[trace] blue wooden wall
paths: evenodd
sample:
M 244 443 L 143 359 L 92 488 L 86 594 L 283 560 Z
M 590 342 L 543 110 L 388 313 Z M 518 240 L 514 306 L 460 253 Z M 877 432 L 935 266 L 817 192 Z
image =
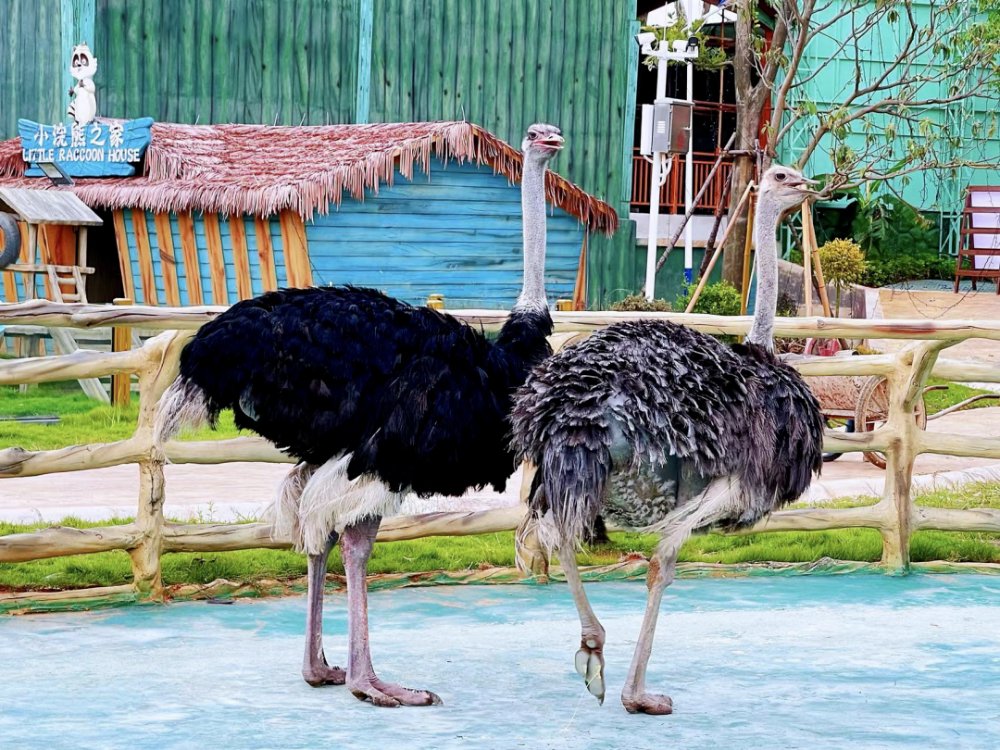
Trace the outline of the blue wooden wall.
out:
M 510 308 L 520 291 L 522 274 L 522 244 L 520 186 L 510 186 L 503 175 L 495 175 L 489 167 L 432 160 L 430 178 L 418 170 L 410 182 L 397 173 L 394 185 L 382 185 L 377 194 L 370 192 L 362 202 L 346 196 L 341 205 L 305 224 L 314 284 L 352 284 L 374 287 L 413 304 L 423 304 L 430 293 L 444 294 L 447 308 Z M 546 287 L 550 302 L 573 295 L 584 229 L 576 218 L 555 207 L 549 213 L 546 270 Z M 213 300 L 203 220 L 196 213 L 194 222 L 204 302 L 221 305 L 235 302 L 237 285 L 229 222 L 220 221 L 229 300 Z M 153 215 L 146 213 L 158 304 L 165 304 L 165 292 Z M 138 281 L 141 277 L 131 212 L 124 212 L 137 304 L 147 304 Z M 253 217 L 244 217 L 254 295 L 262 292 Z M 171 215 L 181 304 L 190 304 L 176 217 Z M 279 222 L 273 216 L 270 225 L 279 287 L 287 283 Z

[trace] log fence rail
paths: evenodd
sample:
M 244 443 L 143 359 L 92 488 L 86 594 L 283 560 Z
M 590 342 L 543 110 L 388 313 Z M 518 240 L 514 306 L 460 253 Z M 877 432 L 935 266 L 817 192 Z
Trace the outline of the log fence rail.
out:
M 136 519 L 129 524 L 87 529 L 53 527 L 29 533 L 0 536 L 0 562 L 8 563 L 113 550 L 128 550 L 134 571 L 132 584 L 77 591 L 0 594 L 0 604 L 29 600 L 34 607 L 61 600 L 133 597 L 142 600 L 163 600 L 160 560 L 163 553 L 183 551 L 205 552 L 288 547 L 288 543 L 270 538 L 270 527 L 262 523 L 174 523 L 164 519 L 164 463 L 220 463 L 238 461 L 293 462 L 264 439 L 248 437 L 215 441 L 172 441 L 161 447 L 153 443 L 153 420 L 158 400 L 177 375 L 180 352 L 197 328 L 220 313 L 224 307 L 183 307 L 108 306 L 38 301 L 0 305 L 0 324 L 85 328 L 132 326 L 161 332 L 136 349 L 116 352 L 77 351 L 69 354 L 0 361 L 0 385 L 47 382 L 135 373 L 139 384 L 139 412 L 135 433 L 123 441 L 30 452 L 17 447 L 0 448 L 0 480 L 130 464 L 140 468 Z M 914 531 L 925 529 L 1000 532 L 1000 511 L 992 509 L 941 509 L 916 506 L 910 490 L 914 458 L 921 453 L 1000 458 L 1000 438 L 922 432 L 917 427 L 912 412 L 929 375 L 962 382 L 1000 382 L 1000 366 L 939 358 L 940 351 L 969 338 L 1000 340 L 1000 321 L 879 321 L 814 318 L 778 318 L 775 336 L 912 339 L 897 353 L 844 358 L 806 357 L 792 362 L 804 376 L 881 375 L 888 379 L 889 412 L 886 424 L 869 433 L 826 432 L 825 452 L 878 451 L 887 456 L 886 484 L 881 500 L 875 505 L 853 508 L 810 508 L 777 512 L 749 531 L 821 530 L 854 527 L 877 528 L 883 537 L 882 569 L 891 573 L 906 572 L 910 566 L 909 544 Z M 518 561 L 539 576 L 546 573 L 546 562 L 527 527 L 524 505 L 474 512 L 440 512 L 384 520 L 378 540 L 382 541 L 518 530 Z M 614 322 L 644 318 L 670 320 L 713 334 L 741 335 L 747 332 L 751 318 L 664 313 L 553 312 L 555 349 Z M 503 311 L 450 311 L 455 316 L 488 330 L 500 328 L 506 315 Z

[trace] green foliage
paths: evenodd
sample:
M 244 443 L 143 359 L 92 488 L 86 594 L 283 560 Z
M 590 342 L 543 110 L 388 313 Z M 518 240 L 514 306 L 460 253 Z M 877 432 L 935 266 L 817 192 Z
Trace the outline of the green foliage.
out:
M 611 305 L 611 311 L 662 312 L 669 312 L 672 310 L 670 303 L 663 299 L 647 300 L 643 294 L 632 294 Z
M 707 43 L 707 35 L 702 31 L 703 21 L 699 19 L 693 22 L 689 30 L 680 20 L 670 27 L 650 26 L 642 26 L 641 31 L 655 34 L 659 43 L 669 49 L 674 41 L 686 41 L 692 36 L 698 39 L 699 47 L 699 55 L 694 61 L 695 67 L 700 70 L 716 70 L 726 64 L 727 56 L 724 49 L 717 47 L 709 47 Z M 652 54 L 644 58 L 643 63 L 650 70 L 655 69 L 658 63 L 658 58 Z M 684 64 L 680 61 L 668 61 L 668 64 Z
M 717 315 L 740 315 L 741 299 L 740 292 L 727 281 L 719 281 L 705 286 L 694 307 L 692 312 L 697 313 Z M 683 294 L 677 298 L 674 305 L 677 310 L 684 310 L 688 304 L 695 286 L 687 286 Z
M 880 287 L 912 280 L 927 279 L 954 279 L 955 263 L 954 258 L 922 255 L 923 256 L 900 256 L 883 260 L 870 261 L 862 282 L 865 286 Z
M 930 219 L 903 201 L 885 192 L 883 183 L 870 183 L 863 186 L 837 192 L 833 198 L 848 198 L 847 208 L 816 211 L 816 228 L 819 241 L 824 242 L 840 237 L 852 237 L 863 249 L 867 267 L 860 282 L 867 286 L 877 287 L 917 279 L 952 279 L 954 274 L 954 260 L 947 256 L 939 256 L 939 221 Z

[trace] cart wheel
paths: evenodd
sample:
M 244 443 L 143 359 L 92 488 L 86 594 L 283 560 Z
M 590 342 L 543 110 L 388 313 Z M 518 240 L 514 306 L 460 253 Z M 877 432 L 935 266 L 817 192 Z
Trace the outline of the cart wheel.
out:
M 879 376 L 872 376 L 866 380 L 858 396 L 855 421 L 855 428 L 857 432 L 868 432 L 873 431 L 884 424 L 887 420 L 888 410 L 888 384 L 886 378 Z M 925 405 L 922 396 L 915 405 L 914 416 L 919 429 L 925 429 L 927 421 Z M 886 469 L 886 460 L 884 454 L 874 451 L 866 451 L 862 454 L 865 460 L 882 469 Z
M 823 453 L 822 458 L 823 462 L 831 462 L 840 458 L 844 454 L 840 453 Z M 846 419 L 845 432 L 850 433 L 855 431 L 855 419 Z M 831 419 L 826 419 L 825 424 L 828 429 L 832 429 L 831 423 Z

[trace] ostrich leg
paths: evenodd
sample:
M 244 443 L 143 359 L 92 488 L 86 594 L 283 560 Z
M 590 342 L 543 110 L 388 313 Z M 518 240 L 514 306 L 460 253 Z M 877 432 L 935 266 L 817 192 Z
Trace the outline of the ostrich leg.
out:
M 603 647 L 605 640 L 605 630 L 594 613 L 585 594 L 576 561 L 576 554 L 573 543 L 564 543 L 559 546 L 557 553 L 567 581 L 571 589 L 581 622 L 581 648 L 576 652 L 575 663 L 577 671 L 584 677 L 587 690 L 603 704 L 605 693 Z
M 369 700 L 377 706 L 394 707 L 401 705 L 429 705 L 442 703 L 438 696 L 428 691 L 413 690 L 380 680 L 375 674 L 371 663 L 367 609 L 366 569 L 381 519 L 380 517 L 367 517 L 344 529 L 341 539 L 341 547 L 347 580 L 349 652 L 347 674 L 347 685 L 355 696 L 361 700 Z
M 333 532 L 327 542 L 324 549 L 320 554 L 308 555 L 308 609 L 306 633 L 306 644 L 302 672 L 305 681 L 314 687 L 330 684 L 339 685 L 344 684 L 346 677 L 345 671 L 338 667 L 329 667 L 325 657 L 322 640 L 322 614 L 328 556 L 337 539 L 337 533 Z
M 655 526 L 663 536 L 650 562 L 647 583 L 649 591 L 646 609 L 633 657 L 621 696 L 622 702 L 628 712 L 661 715 L 672 713 L 672 701 L 668 696 L 648 693 L 645 687 L 646 672 L 664 589 L 674 580 L 677 558 L 681 547 L 694 531 L 709 526 L 731 514 L 733 499 L 740 497 L 738 482 L 729 476 L 713 480 L 703 492 L 694 497 Z

